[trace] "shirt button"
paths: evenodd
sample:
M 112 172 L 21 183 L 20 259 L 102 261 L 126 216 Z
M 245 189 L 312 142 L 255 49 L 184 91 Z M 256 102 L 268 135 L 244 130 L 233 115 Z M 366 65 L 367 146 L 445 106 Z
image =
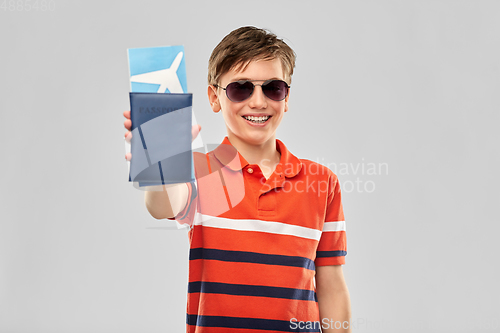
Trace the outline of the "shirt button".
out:
M 253 169 L 252 168 L 248 168 L 247 171 L 247 172 L 251 174 L 252 172 L 253 174 Z

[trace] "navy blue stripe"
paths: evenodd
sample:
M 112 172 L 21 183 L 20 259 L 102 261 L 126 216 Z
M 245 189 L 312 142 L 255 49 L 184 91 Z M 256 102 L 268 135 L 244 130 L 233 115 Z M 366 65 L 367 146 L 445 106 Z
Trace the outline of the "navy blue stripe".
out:
M 247 329 L 289 332 L 320 332 L 320 322 L 318 321 L 313 322 L 309 326 L 302 322 L 299 329 L 299 322 L 267 319 L 251 318 L 215 316 L 191 315 L 187 314 L 187 324 L 193 326 L 216 327 L 220 327 L 238 329 Z
M 232 262 L 242 262 L 262 264 L 296 267 L 300 267 L 311 270 L 315 270 L 314 262 L 308 258 L 296 256 L 274 255 L 251 252 L 239 251 L 230 251 L 214 249 L 198 248 L 194 248 L 190 250 L 190 260 L 204 259 L 225 261 Z
M 347 252 L 345 251 L 317 251 L 317 253 L 316 257 L 318 258 L 333 257 L 346 256 Z
M 244 296 L 264 297 L 299 300 L 310 301 L 316 301 L 316 296 L 313 290 L 278 287 L 274 287 L 258 285 L 234 284 L 223 283 L 215 282 L 197 281 L 195 282 L 190 282 L 188 286 L 188 293 L 201 293 L 220 294 Z

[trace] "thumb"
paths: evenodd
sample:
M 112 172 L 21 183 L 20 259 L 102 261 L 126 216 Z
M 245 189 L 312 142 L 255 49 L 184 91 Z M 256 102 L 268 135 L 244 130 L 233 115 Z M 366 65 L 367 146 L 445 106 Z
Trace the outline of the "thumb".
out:
M 193 125 L 192 128 L 192 140 L 194 141 L 195 139 L 198 135 L 201 130 L 201 125 Z

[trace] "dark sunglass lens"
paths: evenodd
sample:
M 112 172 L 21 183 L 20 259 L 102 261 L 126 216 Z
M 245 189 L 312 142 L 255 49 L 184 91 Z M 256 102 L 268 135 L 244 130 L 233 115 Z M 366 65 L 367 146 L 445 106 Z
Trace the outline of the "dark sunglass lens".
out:
M 269 82 L 262 86 L 263 91 L 267 97 L 271 99 L 276 101 L 280 101 L 284 99 L 287 95 L 288 91 L 288 88 L 286 82 L 279 80 L 274 80 Z
M 250 97 L 253 91 L 254 86 L 251 82 L 247 81 L 240 82 L 238 81 L 236 82 L 230 83 L 226 88 L 227 95 L 230 100 L 234 102 L 240 102 Z

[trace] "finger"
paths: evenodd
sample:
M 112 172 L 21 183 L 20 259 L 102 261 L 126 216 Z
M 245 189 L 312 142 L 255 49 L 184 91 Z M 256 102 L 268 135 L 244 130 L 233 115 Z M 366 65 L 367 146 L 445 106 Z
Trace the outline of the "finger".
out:
M 125 139 L 127 143 L 130 143 L 132 136 L 132 132 L 128 131 L 130 132 L 125 133 Z
M 131 130 L 132 123 L 130 119 L 128 119 L 124 121 L 124 127 L 129 130 Z
M 131 118 L 130 113 L 130 111 L 124 111 L 123 114 L 125 118 L 130 119 Z
M 193 142 L 194 140 L 198 135 L 201 130 L 201 125 L 193 125 L 192 128 L 192 138 Z
M 125 155 L 125 159 L 128 161 L 130 161 L 132 156 L 131 153 L 126 153 Z

